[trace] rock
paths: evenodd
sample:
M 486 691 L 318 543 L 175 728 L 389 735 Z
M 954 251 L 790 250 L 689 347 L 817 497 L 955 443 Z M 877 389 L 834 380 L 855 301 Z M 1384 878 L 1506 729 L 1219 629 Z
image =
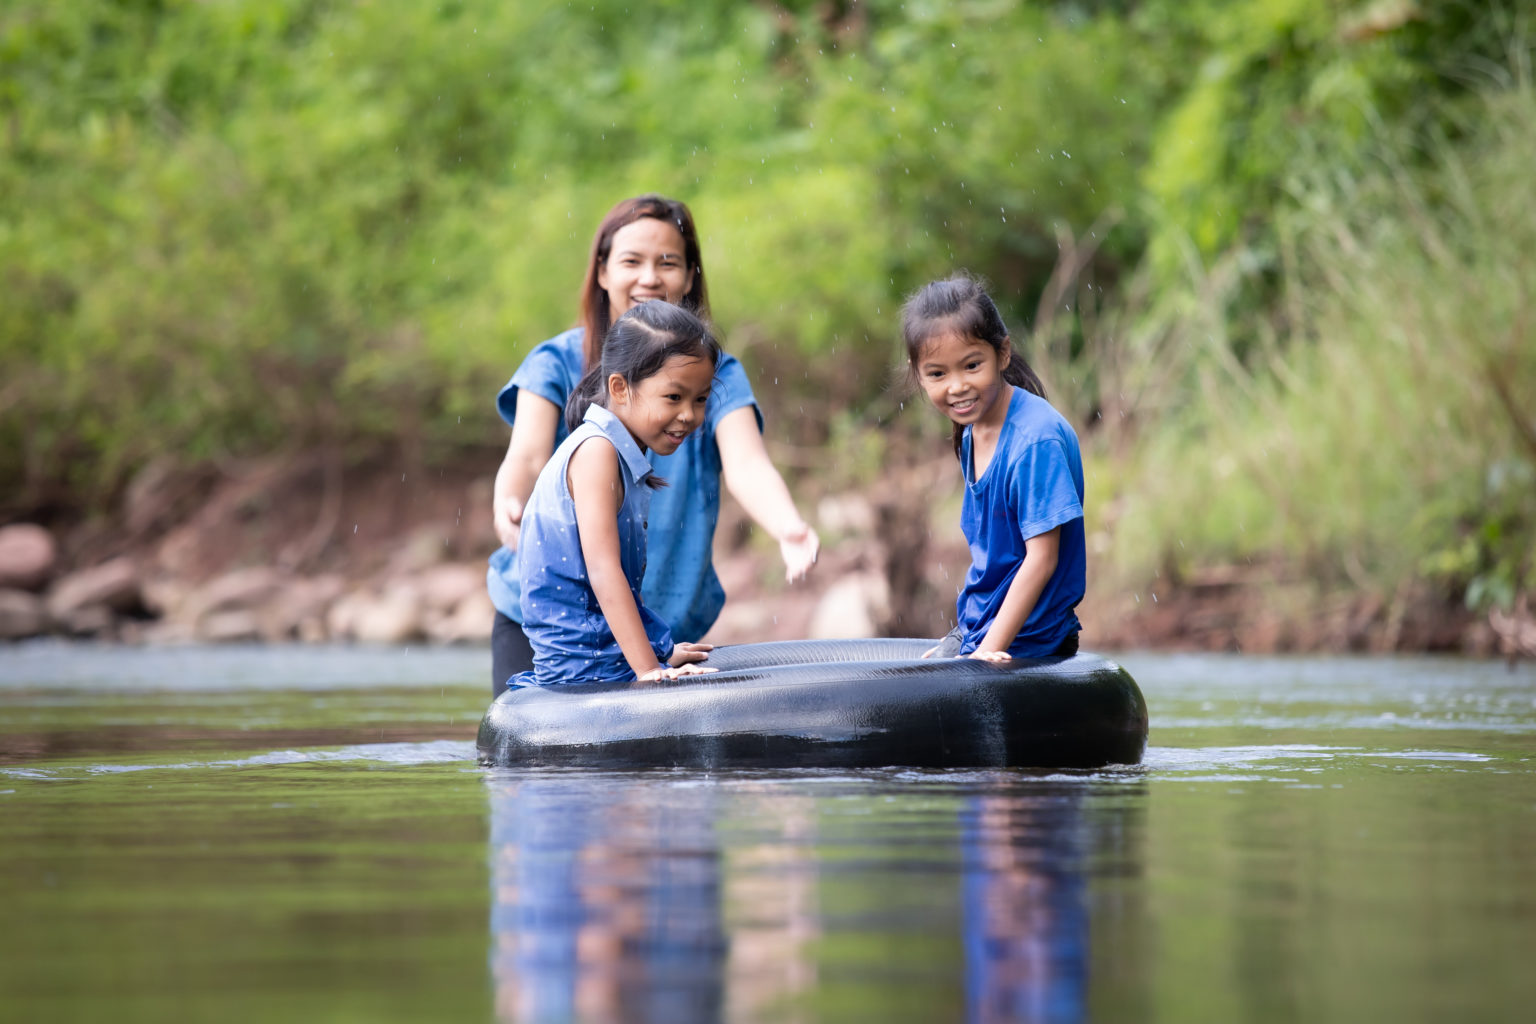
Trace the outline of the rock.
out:
M 332 606 L 326 618 L 326 625 L 331 636 L 336 639 L 352 639 L 363 643 L 387 645 L 404 643 L 419 639 L 423 636 L 422 603 L 419 593 L 410 585 L 394 584 L 381 595 L 363 591 L 355 591 L 343 597 Z
M 157 575 L 141 580 L 142 598 L 146 611 L 163 620 L 182 620 L 195 589 L 181 579 L 167 575 Z
M 328 642 L 331 638 L 324 615 L 317 614 L 301 619 L 297 624 L 295 634 L 297 641 L 306 644 L 319 644 Z
M 76 611 L 98 605 L 114 612 L 129 612 L 142 608 L 142 591 L 138 569 L 132 559 L 121 557 L 84 570 L 69 574 L 57 581 L 46 596 L 49 613 L 56 619 L 62 621 L 68 620 Z
M 257 612 L 250 609 L 239 608 L 209 613 L 200 618 L 196 627 L 199 639 L 214 643 L 248 642 L 263 639 L 262 622 Z
M 292 577 L 270 567 L 253 567 L 237 570 L 215 578 L 193 593 L 185 603 L 183 617 L 195 622 L 215 613 L 234 610 L 248 611 L 281 597 L 286 588 L 294 582 Z
M 424 606 L 429 611 L 444 614 L 451 612 L 476 593 L 486 594 L 486 570 L 483 564 L 446 563 L 426 569 L 412 577 L 411 582 L 421 595 Z
M 850 574 L 833 583 L 821 597 L 811 619 L 809 634 L 812 639 L 865 638 L 877 636 L 877 624 L 889 615 L 889 589 L 882 575 L 868 572 Z
M 275 642 L 296 638 L 310 638 L 305 642 L 320 642 L 326 637 L 325 618 L 327 610 L 345 590 L 345 581 L 339 575 L 327 574 L 313 577 L 291 579 L 274 595 L 260 611 L 261 634 L 264 639 Z
M 387 575 L 396 576 L 417 573 L 443 562 L 449 553 L 448 540 L 444 531 L 434 525 L 419 528 L 404 540 L 390 558 L 387 570 Z
M 65 632 L 74 637 L 101 637 L 110 636 L 114 630 L 116 618 L 111 608 L 104 604 L 91 604 L 70 609 L 66 614 L 54 615 Z
M 819 528 L 829 534 L 869 535 L 874 532 L 876 525 L 876 512 L 867 498 L 855 491 L 841 494 L 827 495 L 818 502 L 816 516 Z
M 197 642 L 199 638 L 189 623 L 177 620 L 159 620 L 143 622 L 131 622 L 123 623 L 125 629 L 130 627 L 136 641 L 147 646 L 170 646 L 187 645 Z
M 58 555 L 57 546 L 51 533 L 37 524 L 20 523 L 0 527 L 0 588 L 34 591 L 43 587 L 55 570 Z
M 703 638 L 704 642 L 715 644 L 754 642 L 778 638 L 772 635 L 774 625 L 774 604 L 766 600 L 733 598 L 728 600 L 720 615 Z
M 49 621 L 44 601 L 36 595 L 23 590 L 11 589 L 0 589 L 0 640 L 16 640 L 39 635 L 47 631 Z
M 435 643 L 456 644 L 489 643 L 495 610 L 483 587 L 476 592 L 466 595 L 448 614 L 429 622 L 426 636 Z
M 355 625 L 364 605 L 373 599 L 364 591 L 359 590 L 346 593 L 331 604 L 325 615 L 326 631 L 329 637 L 339 640 L 349 640 L 353 638 Z
M 1498 639 L 1501 653 L 1510 658 L 1519 656 L 1536 657 L 1536 617 L 1531 614 L 1526 595 L 1522 594 L 1511 611 L 1507 612 L 1496 607 L 1489 611 L 1488 622 Z

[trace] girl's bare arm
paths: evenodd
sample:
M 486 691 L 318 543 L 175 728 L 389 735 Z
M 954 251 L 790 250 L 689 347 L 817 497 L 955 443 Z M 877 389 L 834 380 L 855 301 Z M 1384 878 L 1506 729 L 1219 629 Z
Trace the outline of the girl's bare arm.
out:
M 1013 580 L 994 620 L 983 639 L 970 657 L 985 660 L 1004 660 L 1008 658 L 1007 650 L 1032 612 L 1046 584 L 1055 570 L 1059 556 L 1060 526 L 1027 540 L 1024 560 Z
M 624 495 L 617 453 L 610 443 L 593 439 L 581 445 L 571 457 L 567 472 L 587 574 L 598 603 L 626 659 L 638 679 L 660 668 L 643 625 L 640 613 L 622 568 L 617 518 Z

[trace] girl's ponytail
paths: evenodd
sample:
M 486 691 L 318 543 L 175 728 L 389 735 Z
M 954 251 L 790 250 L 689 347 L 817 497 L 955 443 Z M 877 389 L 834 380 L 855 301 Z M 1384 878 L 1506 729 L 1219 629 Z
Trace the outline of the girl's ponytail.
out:
M 606 378 L 600 363 L 588 370 L 569 396 L 564 412 L 565 425 L 568 433 L 576 430 L 584 419 L 587 411 L 593 403 L 604 404 L 600 401 Z
M 1006 382 L 1023 389 L 1043 399 L 1047 398 L 1045 387 L 1022 354 L 1010 344 L 1009 348 L 1010 356 L 1008 364 L 1004 368 L 1001 375 Z

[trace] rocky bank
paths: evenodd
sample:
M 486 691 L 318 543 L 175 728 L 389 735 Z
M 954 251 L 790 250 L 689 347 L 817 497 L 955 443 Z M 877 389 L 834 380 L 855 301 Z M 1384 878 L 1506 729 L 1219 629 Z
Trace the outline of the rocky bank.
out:
M 0 641 L 49 636 L 138 644 L 231 643 L 487 644 L 493 615 L 484 587 L 485 558 L 497 547 L 489 516 L 492 455 L 473 465 L 427 467 L 384 462 L 346 469 L 324 453 L 185 471 L 155 463 L 139 474 L 113 513 L 70 524 L 17 522 L 0 526 Z M 789 479 L 823 539 L 822 558 L 809 580 L 786 585 L 775 546 L 751 527 L 727 498 L 717 536 L 716 563 L 729 599 L 709 639 L 715 642 L 884 635 L 939 635 L 949 627 L 954 591 L 969 561 L 956 522 L 958 476 L 946 457 L 891 470 L 876 485 L 856 491 L 817 494 L 814 481 Z M 1536 619 L 1527 605 L 1477 616 L 1424 589 L 1389 595 L 1320 592 L 1305 580 L 1288 579 L 1283 566 L 1215 566 L 1136 591 L 1104 586 L 1091 568 L 1089 597 L 1081 609 L 1085 646 L 1102 650 L 1171 649 L 1259 653 L 1431 651 L 1536 657 Z

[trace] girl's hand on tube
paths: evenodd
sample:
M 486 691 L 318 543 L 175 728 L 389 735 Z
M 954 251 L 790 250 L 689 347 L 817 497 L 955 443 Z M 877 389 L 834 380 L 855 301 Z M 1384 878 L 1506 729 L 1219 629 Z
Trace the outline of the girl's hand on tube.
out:
M 978 649 L 966 656 L 972 659 L 993 662 L 1000 662 L 1012 660 L 1011 655 L 1006 651 L 998 651 L 982 650 Z
M 669 666 L 679 667 L 707 660 L 708 654 L 713 648 L 712 644 L 692 642 L 676 643 L 668 661 Z M 716 671 L 711 668 L 702 671 Z
M 639 677 L 638 682 L 647 683 L 677 678 L 688 675 L 714 673 L 717 669 L 689 663 L 674 667 L 668 666 L 659 666 Z
M 786 582 L 793 582 L 805 576 L 816 562 L 819 552 L 819 539 L 813 528 L 808 524 L 802 521 L 786 532 L 780 539 L 781 554 L 786 568 Z

